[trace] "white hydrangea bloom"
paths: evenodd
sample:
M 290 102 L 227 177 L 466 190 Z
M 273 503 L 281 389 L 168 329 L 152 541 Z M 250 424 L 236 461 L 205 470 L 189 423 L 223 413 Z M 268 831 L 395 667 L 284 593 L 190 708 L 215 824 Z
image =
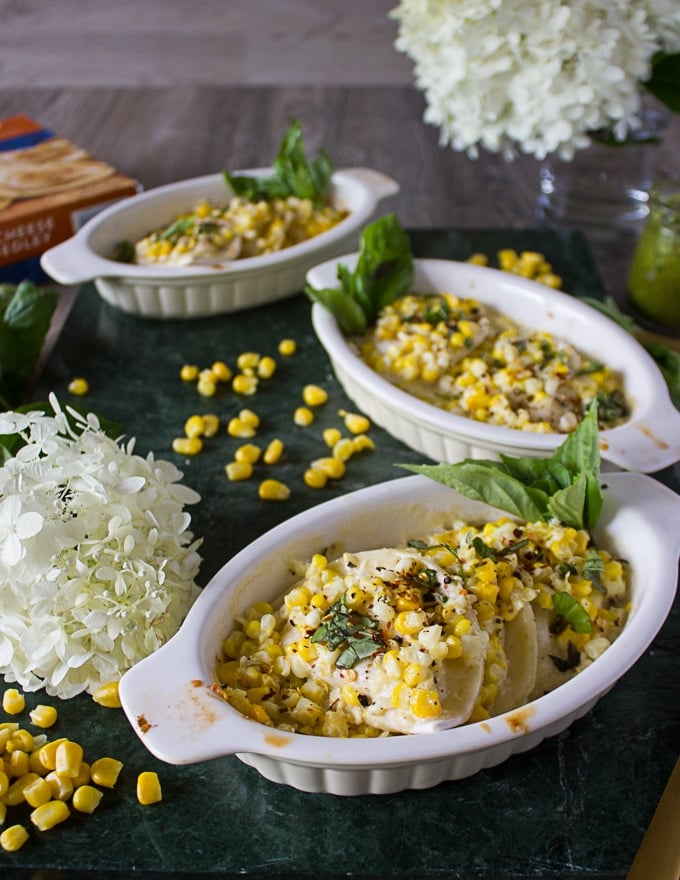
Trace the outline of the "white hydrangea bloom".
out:
M 66 698 L 119 678 L 126 669 L 159 647 L 175 633 L 199 591 L 194 581 L 200 567 L 199 544 L 188 530 L 191 521 L 183 506 L 200 500 L 198 494 L 178 482 L 183 475 L 169 462 L 133 454 L 134 440 L 123 446 L 105 435 L 92 413 L 85 418 L 72 410 L 67 411 L 78 429 L 72 430 L 55 397 L 50 398 L 55 415 L 0 413 L 0 434 L 19 434 L 25 444 L 0 469 L 0 673 L 29 692 L 43 688 L 51 695 Z
M 442 144 L 476 157 L 480 148 L 512 158 L 517 149 L 541 159 L 554 152 L 567 159 L 590 143 L 588 131 L 613 127 L 617 137 L 624 138 L 629 127 L 639 125 L 640 83 L 649 77 L 651 57 L 658 50 L 678 43 L 677 0 L 507 0 L 402 0 L 390 14 L 400 22 L 395 48 L 412 57 L 416 86 L 424 92 L 427 104 L 424 120 L 440 128 Z

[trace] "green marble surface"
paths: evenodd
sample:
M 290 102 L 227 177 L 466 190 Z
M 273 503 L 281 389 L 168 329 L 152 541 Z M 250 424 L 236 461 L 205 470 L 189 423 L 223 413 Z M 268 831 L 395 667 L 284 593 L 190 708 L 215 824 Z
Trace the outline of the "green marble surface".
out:
M 78 816 L 47 833 L 37 834 L 16 854 L 0 853 L 0 876 L 5 880 L 85 880 L 92 878 L 224 878 L 326 880 L 343 877 L 412 880 L 517 880 L 521 878 L 613 880 L 624 878 L 673 765 L 680 746 L 678 634 L 680 617 L 677 605 L 646 656 L 585 717 L 535 749 L 470 778 L 424 791 L 354 798 L 307 794 L 268 782 L 233 756 L 183 768 L 165 765 L 149 755 L 120 712 L 99 707 L 86 697 L 59 703 L 58 733 L 82 742 L 87 759 L 110 753 L 125 762 L 120 781 L 93 816 Z M 234 554 L 263 531 L 315 503 L 368 484 L 402 475 L 392 463 L 423 459 L 375 427 L 376 450 L 351 459 L 345 479 L 320 492 L 305 488 L 300 476 L 307 462 L 321 453 L 320 429 L 338 423 L 337 409 L 352 406 L 335 381 L 309 321 L 310 303 L 301 295 L 266 308 L 208 320 L 157 322 L 124 315 L 104 303 L 89 284 L 81 289 L 69 319 L 45 369 L 36 398 L 53 389 L 65 403 L 69 379 L 85 375 L 92 386 L 87 406 L 121 425 L 126 435 L 137 437 L 137 451 L 176 461 L 203 499 L 192 511 L 193 532 L 204 537 L 201 586 Z M 280 359 L 277 373 L 248 404 L 262 416 L 260 439 L 281 436 L 287 452 L 275 475 L 293 486 L 292 498 L 282 505 L 257 499 L 257 481 L 228 483 L 222 469 L 239 442 L 222 433 L 196 458 L 183 460 L 171 452 L 171 439 L 181 433 L 184 420 L 195 411 L 216 411 L 225 421 L 245 404 L 226 391 L 205 404 L 192 386 L 179 382 L 178 371 L 184 362 L 206 366 L 219 358 L 231 363 L 243 349 L 275 354 L 279 338 L 295 337 L 299 352 L 289 360 Z M 411 235 L 417 255 L 462 258 L 477 250 L 492 254 L 501 246 L 543 250 L 574 295 L 602 296 L 602 289 L 589 254 L 578 234 L 527 230 L 450 232 L 419 230 Z M 297 429 L 290 420 L 303 386 L 311 380 L 327 387 L 331 396 L 313 428 Z M 149 808 L 138 805 L 135 795 L 135 776 L 145 768 L 159 771 L 165 800 Z M 679 489 L 677 467 L 656 476 Z M 41 694 L 29 696 L 29 705 L 46 700 Z

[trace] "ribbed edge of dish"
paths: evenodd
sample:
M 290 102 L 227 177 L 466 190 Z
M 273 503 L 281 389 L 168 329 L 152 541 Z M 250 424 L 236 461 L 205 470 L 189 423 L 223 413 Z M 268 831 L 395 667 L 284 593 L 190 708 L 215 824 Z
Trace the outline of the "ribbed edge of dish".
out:
M 96 290 L 105 301 L 124 312 L 150 318 L 196 318 L 229 313 L 267 304 L 299 292 L 304 288 L 306 272 L 316 263 L 341 254 L 356 243 L 357 231 L 353 232 L 304 257 L 267 269 L 240 274 L 236 265 L 232 275 L 226 274 L 213 280 L 209 277 L 190 282 L 156 281 L 143 282 L 124 279 L 100 278 L 95 280 Z
M 533 749 L 545 739 L 561 732 L 593 708 L 600 697 L 596 697 L 573 713 L 539 730 L 522 733 L 515 738 L 479 751 L 449 756 L 438 760 L 378 768 L 343 769 L 300 765 L 263 755 L 237 754 L 238 758 L 270 781 L 287 785 L 301 791 L 311 793 L 325 793 L 341 796 L 379 795 L 392 794 L 406 790 L 431 788 L 441 783 L 465 778 L 504 762 L 512 756 Z

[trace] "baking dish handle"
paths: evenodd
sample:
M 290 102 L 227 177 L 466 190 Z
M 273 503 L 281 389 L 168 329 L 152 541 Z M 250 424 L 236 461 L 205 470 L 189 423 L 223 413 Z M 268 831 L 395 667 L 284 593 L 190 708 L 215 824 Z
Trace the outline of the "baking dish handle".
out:
M 378 201 L 396 194 L 400 191 L 400 186 L 398 182 L 392 178 L 382 173 L 368 168 L 359 167 L 355 168 L 343 169 L 336 174 L 364 185 L 374 199 Z
M 75 285 L 87 282 L 99 277 L 119 277 L 124 275 L 126 264 L 120 264 L 120 269 L 114 261 L 104 259 L 93 253 L 85 244 L 84 236 L 77 232 L 74 236 L 44 252 L 40 260 L 41 266 L 48 275 L 60 284 L 69 285 Z
M 602 449 L 602 457 L 625 469 L 652 473 L 665 468 L 680 460 L 680 413 L 667 395 L 659 395 L 655 398 L 653 420 L 647 419 L 644 415 L 629 422 L 619 430 L 614 428 Z

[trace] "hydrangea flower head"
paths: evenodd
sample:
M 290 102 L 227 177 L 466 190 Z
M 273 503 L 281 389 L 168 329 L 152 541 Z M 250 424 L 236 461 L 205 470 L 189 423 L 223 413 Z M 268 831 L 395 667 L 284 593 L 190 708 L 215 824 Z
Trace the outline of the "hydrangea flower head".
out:
M 134 440 L 124 445 L 107 436 L 94 415 L 83 416 L 69 408 L 65 413 L 52 395 L 53 416 L 42 412 L 0 413 L 0 435 L 17 435 L 22 445 L 0 468 L 0 673 L 29 692 L 43 688 L 51 695 L 66 698 L 119 678 L 125 670 L 164 644 L 177 630 L 198 592 L 194 579 L 200 567 L 199 544 L 188 530 L 191 518 L 183 507 L 199 500 L 197 493 L 179 482 L 182 475 L 171 463 L 133 454 Z

